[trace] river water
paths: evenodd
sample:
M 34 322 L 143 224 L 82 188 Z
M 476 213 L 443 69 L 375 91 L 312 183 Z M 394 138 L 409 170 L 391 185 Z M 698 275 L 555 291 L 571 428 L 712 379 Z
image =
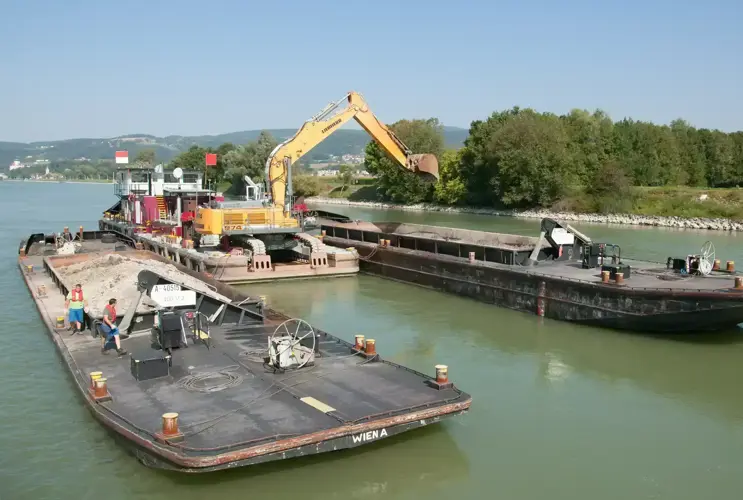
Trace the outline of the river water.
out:
M 45 499 L 241 499 L 245 498 L 338 499 L 466 499 L 495 498 L 513 500 L 736 499 L 743 487 L 743 334 L 676 340 L 578 327 L 370 276 L 261 285 L 271 306 L 349 340 L 355 332 L 377 339 L 377 350 L 386 358 L 432 374 L 435 363 L 449 364 L 450 379 L 473 396 L 472 410 L 465 416 L 358 449 L 203 476 L 186 476 L 147 469 L 124 451 L 84 409 L 28 295 L 17 268 L 17 243 L 29 233 L 59 231 L 63 226 L 96 228 L 99 215 L 115 201 L 111 185 L 2 182 L 0 188 L 3 237 L 0 276 L 0 296 L 7 309 L 0 323 L 0 500 Z M 623 255 L 665 261 L 667 256 L 697 252 L 708 238 L 715 244 L 718 258 L 743 263 L 742 235 L 700 231 L 579 225 L 575 225 L 594 239 L 622 244 Z M 385 211 L 327 206 L 358 219 L 407 221 L 533 235 L 538 232 L 538 221 L 483 216 Z

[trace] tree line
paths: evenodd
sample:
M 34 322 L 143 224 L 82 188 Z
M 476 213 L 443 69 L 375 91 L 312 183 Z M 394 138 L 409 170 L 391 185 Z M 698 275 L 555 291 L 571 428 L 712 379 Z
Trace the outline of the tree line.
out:
M 717 130 L 697 129 L 682 120 L 676 120 L 667 126 L 629 119 L 613 122 L 603 111 L 574 110 L 564 116 L 515 107 L 506 111 L 496 112 L 486 119 L 472 122 L 464 147 L 457 150 L 445 150 L 440 124 L 435 120 L 404 120 L 390 126 L 414 152 L 435 154 L 439 157 L 440 179 L 436 184 L 427 184 L 401 170 L 371 142 L 366 149 L 366 169 L 378 176 L 378 193 L 380 198 L 402 203 L 434 202 L 452 205 L 462 204 L 487 207 L 523 208 L 567 206 L 562 208 L 584 211 L 624 211 L 632 201 L 635 186 L 731 187 L 743 184 L 743 132 L 725 133 Z
M 434 202 L 442 204 L 505 208 L 528 208 L 543 207 L 582 211 L 624 211 L 631 204 L 638 186 L 732 187 L 743 184 L 743 132 L 730 133 L 694 127 L 679 118 L 667 126 L 629 119 L 614 122 L 602 111 L 576 110 L 560 115 L 516 107 L 491 114 L 487 119 L 472 122 L 463 148 L 447 149 L 443 127 L 437 119 L 399 121 L 389 126 L 412 152 L 435 154 L 439 160 L 440 180 L 435 183 L 425 182 L 400 167 L 371 140 L 366 147 L 364 169 L 376 175 L 376 199 L 400 203 Z M 264 181 L 266 159 L 279 142 L 265 130 L 257 139 L 243 145 L 225 143 L 217 147 L 192 146 L 169 162 L 168 168 L 180 167 L 189 170 L 206 170 L 206 180 L 214 185 L 231 185 L 230 193 L 244 194 L 243 176 L 248 175 L 256 182 Z M 319 194 L 320 180 L 298 163 L 293 168 L 294 194 L 308 196 Z M 99 168 L 108 176 L 114 165 L 106 164 L 90 166 L 55 165 L 54 170 L 80 176 L 93 176 Z M 138 152 L 133 164 L 155 165 L 155 151 Z M 205 167 L 205 153 L 217 153 L 216 167 Z

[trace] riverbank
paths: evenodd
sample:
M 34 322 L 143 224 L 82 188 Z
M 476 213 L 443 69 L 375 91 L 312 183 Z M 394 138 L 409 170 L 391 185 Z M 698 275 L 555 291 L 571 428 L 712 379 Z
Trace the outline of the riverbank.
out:
M 353 206 L 386 210 L 399 210 L 406 211 L 463 213 L 496 216 L 539 219 L 547 217 L 565 221 L 662 227 L 730 231 L 743 231 L 743 221 L 720 218 L 707 218 L 695 217 L 691 218 L 626 214 L 589 214 L 554 212 L 543 210 L 527 210 L 523 211 L 501 210 L 471 207 L 455 207 L 430 204 L 401 205 L 389 203 L 358 201 L 351 201 L 339 198 L 313 197 L 304 200 L 308 203 L 330 205 Z

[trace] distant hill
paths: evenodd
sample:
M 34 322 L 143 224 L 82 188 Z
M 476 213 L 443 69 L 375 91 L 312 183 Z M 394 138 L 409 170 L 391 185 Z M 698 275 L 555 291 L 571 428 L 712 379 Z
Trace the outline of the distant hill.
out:
M 230 142 L 237 145 L 247 143 L 259 137 L 260 130 L 249 130 L 210 136 L 176 136 L 158 137 L 147 134 L 132 134 L 109 139 L 97 138 L 86 138 L 57 141 L 45 141 L 29 143 L 0 142 L 0 171 L 7 171 L 10 164 L 15 160 L 29 163 L 35 160 L 46 159 L 52 162 L 85 158 L 90 160 L 113 159 L 115 150 L 128 150 L 131 158 L 139 151 L 145 149 L 154 149 L 159 161 L 167 161 L 191 146 L 216 147 L 226 142 Z M 338 130 L 303 158 L 304 163 L 324 161 L 330 155 L 361 154 L 371 137 L 362 130 Z M 448 147 L 460 147 L 468 134 L 468 130 L 456 127 L 444 127 L 445 138 Z M 268 129 L 270 133 L 280 141 L 289 138 L 295 133 L 297 129 Z

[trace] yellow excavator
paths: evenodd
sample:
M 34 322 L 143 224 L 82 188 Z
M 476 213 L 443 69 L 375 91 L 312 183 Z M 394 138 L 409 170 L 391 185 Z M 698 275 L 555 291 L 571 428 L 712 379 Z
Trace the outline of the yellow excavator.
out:
M 292 213 L 293 192 L 290 166 L 350 120 L 355 119 L 380 147 L 403 168 L 429 181 L 438 180 L 438 162 L 436 156 L 431 154 L 415 154 L 386 126 L 373 114 L 361 94 L 351 91 L 343 98 L 330 104 L 304 123 L 295 135 L 277 146 L 268 157 L 266 164 L 266 189 L 245 176 L 246 192 L 244 200 L 217 202 L 210 207 L 197 209 L 194 227 L 199 247 L 223 246 L 240 247 L 254 255 L 263 255 L 289 249 L 303 243 L 315 248 L 320 241 L 305 233 L 300 218 Z

